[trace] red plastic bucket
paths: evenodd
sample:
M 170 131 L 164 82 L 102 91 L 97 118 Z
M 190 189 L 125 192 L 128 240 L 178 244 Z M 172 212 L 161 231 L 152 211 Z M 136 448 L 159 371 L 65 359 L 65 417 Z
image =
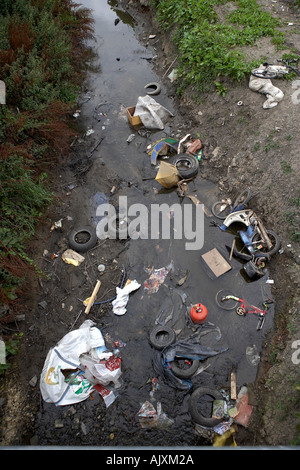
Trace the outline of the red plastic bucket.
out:
M 192 306 L 190 311 L 191 321 L 192 319 L 193 323 L 199 324 L 204 323 L 207 317 L 207 309 L 203 304 L 199 303 Z

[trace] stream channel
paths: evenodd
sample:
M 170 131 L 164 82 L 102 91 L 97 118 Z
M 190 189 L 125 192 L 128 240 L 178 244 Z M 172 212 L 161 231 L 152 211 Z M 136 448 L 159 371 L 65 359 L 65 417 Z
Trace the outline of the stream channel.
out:
M 186 239 L 167 238 L 127 240 L 123 259 L 127 277 L 140 283 L 141 287 L 130 295 L 126 313 L 120 316 L 113 314 L 112 310 L 101 320 L 106 326 L 103 333 L 120 339 L 124 347 L 120 348 L 122 363 L 121 386 L 116 392 L 116 400 L 107 408 L 102 399 L 87 400 L 71 406 L 61 407 L 42 402 L 37 416 L 36 429 L 40 445 L 114 447 L 125 446 L 204 446 L 208 443 L 195 432 L 195 425 L 189 411 L 190 392 L 199 385 L 230 393 L 230 373 L 235 371 L 238 392 L 242 386 L 255 382 L 259 360 L 247 354 L 247 348 L 256 348 L 258 358 L 266 335 L 273 324 L 273 306 L 269 309 L 262 330 L 256 331 L 257 315 L 238 316 L 234 309 L 227 310 L 218 305 L 216 298 L 219 291 L 230 292 L 261 308 L 264 294 L 270 296 L 267 274 L 258 280 L 250 282 L 243 273 L 243 263 L 233 257 L 230 263 L 230 270 L 218 277 L 212 276 L 201 256 L 216 247 L 227 262 L 235 233 L 230 230 L 223 232 L 211 224 L 212 219 L 207 211 L 203 218 L 204 244 L 198 249 L 185 249 Z M 92 219 L 96 225 L 95 209 L 102 196 L 110 199 L 110 193 L 102 194 L 101 175 L 103 163 L 123 181 L 131 182 L 119 188 L 118 196 L 127 196 L 128 206 L 139 202 L 150 210 L 152 204 L 180 204 L 183 212 L 188 205 L 195 214 L 195 205 L 189 197 L 180 198 L 176 189 L 166 190 L 154 178 L 157 172 L 146 152 L 147 145 L 167 136 L 183 136 L 188 133 L 174 108 L 172 99 L 163 85 L 160 94 L 153 98 L 174 115 L 165 125 L 163 130 L 141 135 L 129 125 L 125 108 L 136 105 L 138 97 L 146 95 L 144 87 L 151 82 L 160 82 L 160 78 L 155 75 L 149 58 L 156 54 L 151 42 L 148 47 L 140 44 L 135 35 L 135 23 L 128 14 L 118 9 L 117 2 L 102 0 L 82 0 L 82 6 L 92 9 L 95 22 L 95 41 L 93 45 L 96 55 L 97 67 L 88 74 L 85 90 L 81 97 L 80 112 L 77 122 L 84 130 L 93 129 L 89 142 L 97 142 L 103 138 L 101 144 L 93 154 L 93 164 L 88 173 L 86 187 L 72 197 L 82 199 L 82 209 L 75 215 L 79 224 L 89 225 Z M 203 325 L 193 329 L 186 315 L 186 305 L 203 303 L 208 311 L 207 322 L 215 327 L 200 339 L 203 345 L 225 349 L 221 353 L 204 360 L 205 370 L 194 377 L 192 390 L 176 388 L 157 374 L 154 365 L 156 351 L 149 342 L 149 335 L 162 308 L 167 317 L 172 310 L 174 316 L 166 323 L 176 331 L 178 340 L 187 338 L 203 329 Z M 163 411 L 173 422 L 171 427 L 144 429 L 137 418 L 141 405 L 149 400 L 156 407 L 160 402 Z M 201 160 L 198 174 L 189 185 L 189 194 L 197 196 L 208 212 L 219 195 L 218 188 L 201 176 Z M 171 264 L 172 269 L 155 293 L 145 291 L 143 283 L 149 277 L 148 266 L 160 269 Z M 56 418 L 63 418 L 64 425 L 61 429 L 53 427 Z M 176 283 L 188 272 L 188 277 L 180 287 Z M 127 140 L 130 134 L 135 134 L 134 140 L 128 144 Z M 75 417 L 81 425 L 75 426 Z

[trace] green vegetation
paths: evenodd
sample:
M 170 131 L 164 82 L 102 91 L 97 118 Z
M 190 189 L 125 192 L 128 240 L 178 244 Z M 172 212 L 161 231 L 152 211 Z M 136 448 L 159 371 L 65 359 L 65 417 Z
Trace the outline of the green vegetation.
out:
M 184 88 L 192 84 L 198 92 L 209 91 L 214 80 L 225 77 L 235 81 L 242 80 L 258 62 L 248 63 L 240 49 L 244 46 L 251 46 L 261 37 L 271 37 L 274 44 L 280 47 L 284 40 L 284 35 L 276 29 L 280 24 L 279 20 L 261 9 L 255 0 L 238 0 L 228 3 L 224 0 L 153 0 L 157 13 L 157 19 L 165 31 L 172 31 L 172 36 L 179 53 L 178 81 L 179 85 L 178 92 L 182 92 Z M 220 7 L 223 11 L 222 20 L 219 19 L 217 11 Z
M 51 169 L 68 151 L 70 140 L 74 132 L 69 125 L 68 114 L 73 108 L 80 89 L 87 52 L 84 40 L 92 35 L 92 22 L 88 10 L 81 8 L 71 0 L 0 0 L 0 76 L 6 86 L 6 105 L 0 105 L 0 293 L 0 303 L 8 303 L 14 310 L 14 302 L 17 298 L 22 287 L 25 269 L 36 271 L 33 263 L 26 252 L 26 243 L 35 232 L 37 222 L 52 198 L 47 176 Z

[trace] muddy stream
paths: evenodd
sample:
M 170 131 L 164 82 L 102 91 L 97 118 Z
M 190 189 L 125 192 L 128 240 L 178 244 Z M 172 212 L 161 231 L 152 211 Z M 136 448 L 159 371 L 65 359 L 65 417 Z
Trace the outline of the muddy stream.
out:
M 210 443 L 197 433 L 189 409 L 190 393 L 199 385 L 230 393 L 230 372 L 236 373 L 237 389 L 255 382 L 260 352 L 266 335 L 273 323 L 273 307 L 269 308 L 262 330 L 256 331 L 257 315 L 238 316 L 234 309 L 225 309 L 217 303 L 217 296 L 220 291 L 234 294 L 257 306 L 262 306 L 263 296 L 270 296 L 267 271 L 266 276 L 252 282 L 244 275 L 242 262 L 232 257 L 229 270 L 218 277 L 214 277 L 201 257 L 215 247 L 227 262 L 235 233 L 230 230 L 223 232 L 211 224 L 210 209 L 219 196 L 217 187 L 201 176 L 201 160 L 198 174 L 188 185 L 188 194 L 195 196 L 204 204 L 205 209 L 202 224 L 198 229 L 204 236 L 203 246 L 186 250 L 186 238 L 177 239 L 172 224 L 169 239 L 162 239 L 158 230 L 155 237 L 145 239 L 111 240 L 112 258 L 101 240 L 94 265 L 103 263 L 108 270 L 117 265 L 119 270 L 109 293 L 102 287 L 96 300 L 111 298 L 121 281 L 121 267 L 124 266 L 126 278 L 137 281 L 142 286 L 130 295 L 125 315 L 114 315 L 111 303 L 94 306 L 90 316 L 100 329 L 110 348 L 115 340 L 121 359 L 120 387 L 115 390 L 116 399 L 108 408 L 102 398 L 94 393 L 92 398 L 72 405 L 58 406 L 40 401 L 35 423 L 35 432 L 38 446 L 162 446 L 204 446 Z M 116 2 L 101 0 L 82 0 L 83 6 L 92 9 L 95 22 L 95 41 L 93 47 L 96 54 L 95 67 L 89 74 L 80 101 L 80 113 L 75 122 L 83 132 L 93 129 L 78 146 L 81 161 L 90 165 L 81 182 L 68 196 L 66 212 L 70 217 L 69 226 L 98 225 L 96 210 L 100 203 L 107 201 L 117 207 L 120 196 L 126 196 L 128 207 L 138 203 L 147 208 L 151 227 L 151 207 L 156 204 L 179 204 L 183 213 L 191 214 L 189 221 L 195 216 L 196 206 L 188 196 L 180 198 L 176 189 L 165 189 L 154 179 L 158 169 L 153 166 L 146 151 L 147 145 L 165 137 L 181 138 L 189 131 L 174 108 L 172 100 L 163 86 L 161 92 L 154 99 L 172 113 L 163 130 L 140 134 L 129 125 L 125 108 L 136 105 L 139 96 L 145 96 L 145 84 L 161 81 L 154 73 L 150 59 L 155 53 L 155 38 L 148 40 L 149 47 L 142 46 L 135 37 L 135 22 L 128 14 L 117 9 Z M 176 332 L 177 341 L 205 331 L 203 325 L 192 325 L 186 313 L 188 305 L 202 303 L 207 307 L 207 334 L 201 336 L 201 341 L 205 346 L 220 348 L 222 352 L 201 362 L 205 369 L 192 378 L 193 389 L 183 389 L 176 387 L 157 373 L 155 366 L 156 351 L 149 341 L 149 335 L 159 314 L 163 311 L 162 318 L 171 317 L 166 324 Z M 78 315 L 82 308 L 82 300 L 88 296 L 88 289 L 80 290 L 79 268 L 61 264 L 66 277 L 70 271 L 69 290 L 72 283 L 73 300 L 68 325 L 62 325 L 59 316 L 56 342 L 72 329 L 78 328 L 87 317 Z M 148 401 L 156 407 L 160 402 L 162 410 L 172 422 L 172 426 L 147 428 L 141 426 L 137 415 L 143 403 Z M 152 294 L 143 287 L 150 275 L 150 268 L 159 269 L 167 266 L 170 272 Z M 55 346 L 48 338 L 40 352 L 40 361 L 44 361 L 49 348 Z M 56 291 L 57 302 L 68 304 L 68 299 L 61 299 Z M 100 142 L 90 157 L 85 156 Z M 126 141 L 132 133 L 135 138 L 130 142 Z M 116 175 L 111 179 L 106 179 L 105 174 Z M 177 284 L 187 274 L 185 282 Z M 89 286 L 90 293 L 95 280 Z M 101 279 L 105 281 L 106 271 Z

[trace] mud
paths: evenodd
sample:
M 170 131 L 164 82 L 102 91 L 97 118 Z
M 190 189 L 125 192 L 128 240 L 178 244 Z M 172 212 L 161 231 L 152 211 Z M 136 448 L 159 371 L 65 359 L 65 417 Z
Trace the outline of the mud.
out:
M 170 402 L 175 403 L 178 429 L 185 430 L 176 436 L 169 432 L 140 430 L 132 409 L 128 405 L 133 399 L 142 403 L 151 391 L 148 371 L 152 367 L 147 336 L 142 326 L 136 331 L 136 321 L 127 316 L 121 326 L 111 314 L 111 304 L 102 304 L 89 315 L 104 332 L 108 332 L 111 343 L 120 338 L 127 345 L 122 352 L 125 356 L 125 376 L 139 393 L 130 397 L 127 389 L 116 407 L 106 410 L 100 396 L 66 409 L 42 403 L 38 383 L 32 386 L 31 379 L 39 376 L 48 350 L 72 328 L 79 326 L 84 317 L 80 300 L 89 296 L 99 275 L 96 267 L 102 262 L 107 268 L 101 278 L 101 300 L 110 299 L 123 278 L 123 266 L 130 267 L 127 277 L 141 276 L 141 266 L 153 265 L 160 267 L 169 260 L 169 244 L 154 244 L 149 251 L 144 250 L 144 260 L 136 259 L 128 241 L 101 240 L 95 248 L 87 253 L 84 265 L 79 269 L 60 262 L 60 255 L 68 245 L 67 235 L 75 225 L 86 223 L 88 214 L 104 193 L 115 203 L 120 192 L 133 200 L 156 200 L 152 181 L 141 185 L 140 176 L 149 176 L 149 160 L 134 156 L 131 168 L 121 162 L 117 172 L 113 169 L 120 158 L 115 153 L 122 149 L 121 157 L 127 158 L 129 146 L 124 148 L 125 131 L 116 127 L 110 141 L 101 140 L 105 127 L 110 126 L 116 112 L 126 119 L 124 102 L 117 94 L 116 101 L 119 107 L 106 102 L 99 109 L 106 114 L 98 122 L 97 133 L 85 138 L 80 126 L 96 128 L 94 109 L 100 100 L 96 92 L 82 107 L 82 119 L 77 121 L 81 138 L 75 142 L 68 164 L 62 164 L 52 176 L 55 200 L 29 247 L 29 253 L 48 277 L 33 279 L 24 303 L 25 323 L 17 327 L 26 332 L 13 368 L 7 376 L 6 404 L 2 409 L 2 445 L 76 445 L 112 446 L 125 445 L 208 445 L 208 441 L 201 439 L 195 434 L 188 410 L 186 393 L 176 392 L 166 399 L 161 389 L 163 409 L 172 414 Z M 283 252 L 275 257 L 270 264 L 270 273 L 275 282 L 272 293 L 276 300 L 275 327 L 262 336 L 264 343 L 257 380 L 252 388 L 252 399 L 256 406 L 249 427 L 239 429 L 237 436 L 238 445 L 289 445 L 296 436 L 296 413 L 299 403 L 293 380 L 283 382 L 282 378 L 298 376 L 300 368 L 291 361 L 292 343 L 299 338 L 299 321 L 296 315 L 299 301 L 299 244 L 291 241 L 291 233 L 299 222 L 299 210 L 290 200 L 298 198 L 299 165 L 298 158 L 299 139 L 298 126 L 299 104 L 292 101 L 295 91 L 289 82 L 279 82 L 286 98 L 275 108 L 267 111 L 262 108 L 263 96 L 250 91 L 246 81 L 233 88 L 229 85 L 225 98 L 215 94 L 205 96 L 200 104 L 196 104 L 191 89 L 179 100 L 165 73 L 176 56 L 169 39 L 150 16 L 148 8 L 141 8 L 135 3 L 119 2 L 121 9 L 135 19 L 134 29 L 142 46 L 138 53 L 152 56 L 153 77 L 160 76 L 165 92 L 163 104 L 175 111 L 174 127 L 182 133 L 189 132 L 199 135 L 204 144 L 205 158 L 201 163 L 201 185 L 207 207 L 219 196 L 236 194 L 247 185 L 256 191 L 252 206 L 262 216 L 268 227 L 275 229 L 281 237 Z M 134 314 L 142 315 L 144 328 L 150 330 L 152 319 L 144 311 L 143 299 L 135 295 Z M 274 61 L 278 54 L 269 44 L 264 42 L 248 54 L 264 54 Z M 124 73 L 124 83 L 130 79 L 122 69 L 122 63 L 101 49 L 100 60 L 113 60 L 119 73 Z M 171 286 L 184 274 L 185 264 L 181 258 L 169 282 Z M 295 16 L 284 3 L 276 3 L 277 13 L 295 21 Z M 128 105 L 132 104 L 137 97 L 132 81 L 128 87 Z M 63 231 L 49 231 L 52 222 L 63 218 Z M 290 45 L 300 50 L 298 34 L 290 34 Z M 146 310 L 158 311 L 161 299 L 151 301 Z M 135 141 L 135 155 L 144 148 L 145 142 L 141 138 Z M 114 87 L 103 70 L 103 77 L 110 91 Z M 215 381 L 217 385 L 229 381 L 220 375 Z M 283 161 L 293 169 L 288 172 L 283 171 Z M 212 376 L 207 374 L 203 380 L 211 385 Z M 38 304 L 44 299 L 47 303 L 46 310 Z M 148 39 L 150 34 L 156 35 L 154 44 Z M 275 365 L 271 360 L 272 353 L 276 353 Z M 173 196 L 166 194 L 166 200 L 171 201 Z M 135 356 L 134 366 L 129 360 Z M 134 335 L 137 340 L 128 342 Z M 85 91 L 90 92 L 88 82 Z

